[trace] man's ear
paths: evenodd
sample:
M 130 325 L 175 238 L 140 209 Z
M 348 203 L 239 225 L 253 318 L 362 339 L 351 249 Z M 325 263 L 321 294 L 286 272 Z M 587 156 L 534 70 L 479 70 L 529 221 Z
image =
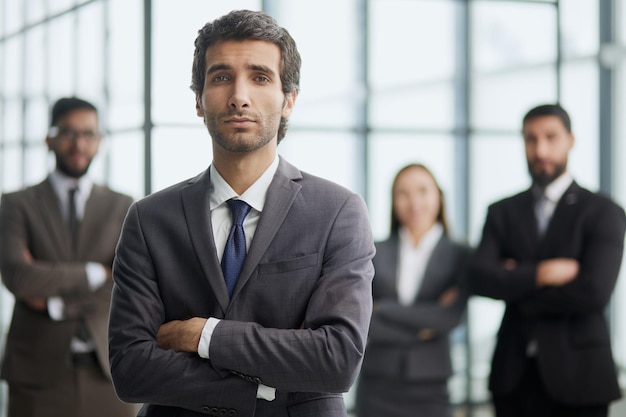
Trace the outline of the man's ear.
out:
M 297 93 L 295 89 L 289 93 L 285 94 L 285 99 L 281 115 L 284 118 L 289 118 L 293 110 L 294 105 L 297 98 Z
M 202 99 L 201 95 L 196 94 L 196 106 L 197 116 L 200 117 L 204 118 L 204 113 L 202 103 Z

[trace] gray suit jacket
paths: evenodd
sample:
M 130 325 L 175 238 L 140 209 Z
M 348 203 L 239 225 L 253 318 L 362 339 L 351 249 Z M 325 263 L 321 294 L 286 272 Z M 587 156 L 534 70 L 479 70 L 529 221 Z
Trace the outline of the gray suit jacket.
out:
M 70 233 L 61 213 L 58 200 L 48 179 L 41 183 L 21 191 L 3 195 L 0 204 L 0 270 L 4 284 L 13 294 L 16 300 L 2 367 L 2 378 L 13 384 L 25 384 L 32 386 L 74 384 L 74 373 L 71 364 L 70 342 L 76 333 L 80 318 L 84 319 L 93 337 L 103 371 L 108 375 L 107 325 L 112 284 L 110 280 L 94 293 L 89 289 L 85 266 L 90 261 L 112 266 L 115 248 L 126 212 L 132 201 L 131 197 L 114 192 L 106 187 L 95 185 L 87 201 L 81 226 L 77 254 L 72 254 Z M 22 300 L 34 297 L 61 296 L 65 303 L 67 320 L 54 321 L 47 314 L 31 310 Z M 23 254 L 27 249 L 34 259 L 33 263 L 26 262 Z
M 422 382 L 445 382 L 452 372 L 448 340 L 449 332 L 459 324 L 466 305 L 467 295 L 466 277 L 470 251 L 469 247 L 452 241 L 443 235 L 436 245 L 426 267 L 422 284 L 412 305 L 408 306 L 401 305 L 398 301 L 396 280 L 399 249 L 399 238 L 395 235 L 387 240 L 376 244 L 377 251 L 374 261 L 376 273 L 373 286 L 374 299 L 376 307 L 372 319 L 367 348 L 362 371 L 365 374 L 405 381 Z M 453 304 L 443 307 L 437 302 L 442 293 L 452 287 L 457 287 L 460 295 Z M 425 329 L 433 330 L 433 337 L 425 341 L 418 338 L 418 333 Z
M 126 401 L 148 403 L 139 414 L 149 416 L 235 415 L 242 416 L 346 416 L 341 393 L 349 389 L 359 370 L 371 313 L 372 258 L 375 251 L 366 209 L 362 198 L 334 184 L 301 172 L 282 159 L 267 193 L 265 205 L 233 296 L 229 299 L 214 244 L 209 206 L 209 170 L 195 178 L 149 196 L 132 206 L 124 225 L 114 264 L 114 288 L 109 332 L 112 375 L 118 395 Z M 222 318 L 212 336 L 209 361 L 196 355 L 160 349 L 156 342 L 156 333 L 162 323 L 195 316 Z M 276 388 L 276 399 L 271 402 L 255 399 L 259 382 Z

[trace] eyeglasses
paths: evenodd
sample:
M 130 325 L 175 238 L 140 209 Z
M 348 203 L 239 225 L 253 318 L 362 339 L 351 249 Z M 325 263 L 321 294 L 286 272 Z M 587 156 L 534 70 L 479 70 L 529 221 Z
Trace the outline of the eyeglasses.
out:
M 91 130 L 78 130 L 70 128 L 65 128 L 56 126 L 52 126 L 49 130 L 49 136 L 55 138 L 59 140 L 75 142 L 81 137 L 88 143 L 94 143 L 101 138 L 101 134 L 99 132 Z

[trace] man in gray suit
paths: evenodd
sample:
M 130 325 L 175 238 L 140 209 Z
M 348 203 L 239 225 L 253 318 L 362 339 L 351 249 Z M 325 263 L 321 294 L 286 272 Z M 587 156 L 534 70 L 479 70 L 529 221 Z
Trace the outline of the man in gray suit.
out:
M 20 191 L 3 195 L 0 206 L 0 270 L 4 284 L 15 297 L 15 304 L 2 367 L 2 378 L 8 382 L 9 392 L 8 417 L 90 417 L 133 416 L 136 408 L 116 398 L 110 378 L 107 345 L 107 326 L 112 282 L 110 278 L 115 247 L 125 215 L 132 201 L 130 197 L 96 184 L 86 175 L 92 160 L 98 152 L 101 139 L 96 108 L 91 103 L 73 97 L 58 100 L 52 108 L 51 127 L 45 142 L 56 157 L 56 168 L 43 182 Z
M 140 416 L 297 416 L 336 417 L 347 416 L 341 393 L 347 391 L 359 373 L 372 306 L 371 283 L 373 275 L 372 258 L 375 252 L 365 204 L 359 196 L 339 186 L 298 170 L 277 155 L 277 143 L 284 137 L 299 87 L 300 58 L 291 35 L 263 12 L 236 11 L 205 25 L 196 38 L 192 82 L 198 116 L 203 118 L 212 139 L 213 163 L 203 174 L 142 199 L 131 207 L 123 228 L 114 263 L 114 286 L 109 330 L 111 369 L 117 393 L 124 400 L 145 403 Z

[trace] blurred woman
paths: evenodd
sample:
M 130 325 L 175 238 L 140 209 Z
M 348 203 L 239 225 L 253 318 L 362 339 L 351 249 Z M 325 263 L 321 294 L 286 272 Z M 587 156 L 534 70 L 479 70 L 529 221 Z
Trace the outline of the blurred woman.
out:
M 392 187 L 391 233 L 389 239 L 376 244 L 377 252 L 374 258 L 375 274 L 373 283 L 374 309 L 364 361 L 356 391 L 356 409 L 358 417 L 447 417 L 452 416 L 447 387 L 447 381 L 452 372 L 448 338 L 450 332 L 460 321 L 466 307 L 467 293 L 464 289 L 466 266 L 470 251 L 469 246 L 451 241 L 448 236 L 443 194 L 433 175 L 423 164 L 411 164 L 401 169 L 396 175 Z

